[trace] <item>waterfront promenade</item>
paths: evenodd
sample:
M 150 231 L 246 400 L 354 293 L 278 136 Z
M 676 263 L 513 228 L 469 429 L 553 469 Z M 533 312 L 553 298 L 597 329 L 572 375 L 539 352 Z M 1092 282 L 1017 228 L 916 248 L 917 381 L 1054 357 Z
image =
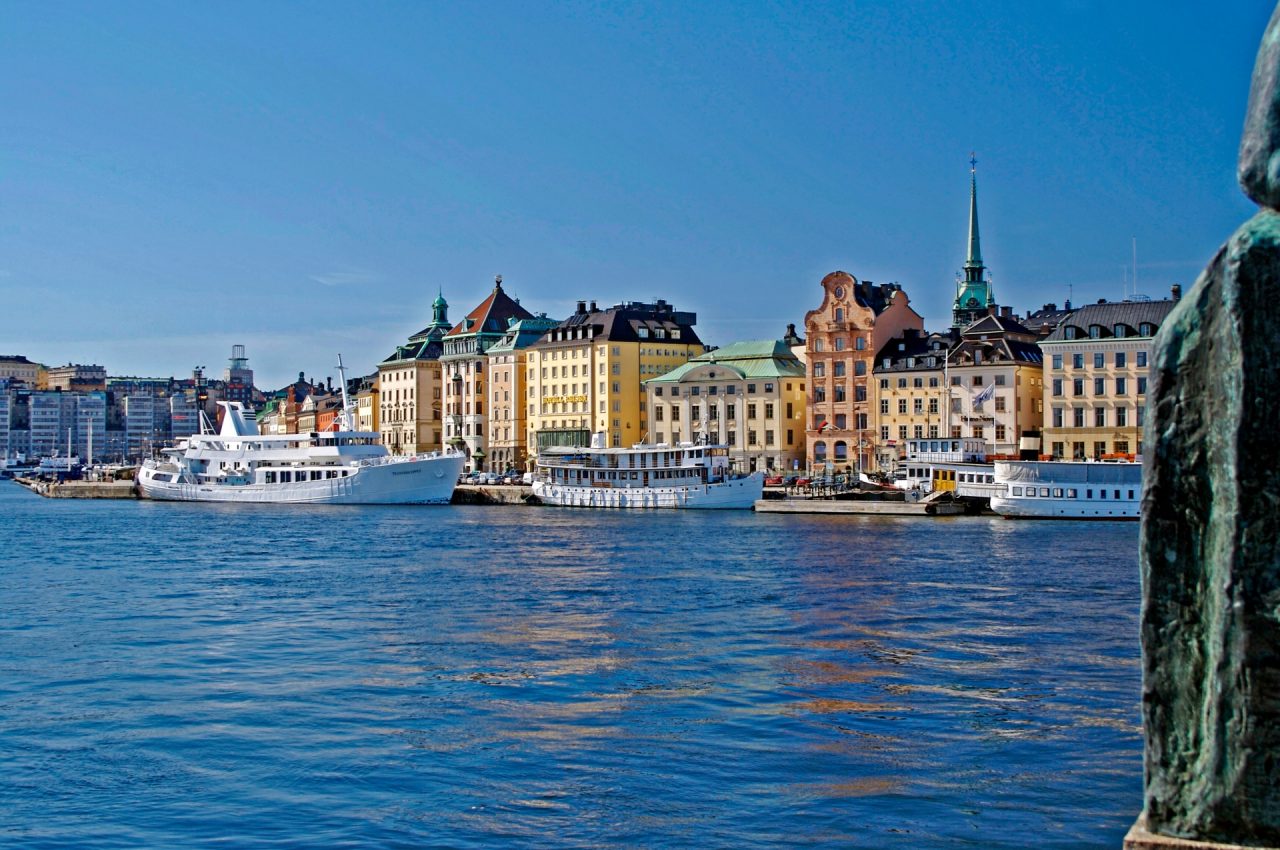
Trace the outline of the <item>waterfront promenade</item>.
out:
M 746 513 L 534 511 L 514 507 L 314 508 L 38 499 L 14 485 L 0 484 L 3 616 L 0 630 L 0 847 L 128 846 L 705 847 L 1115 847 L 1141 804 L 1135 525 L 761 515 Z

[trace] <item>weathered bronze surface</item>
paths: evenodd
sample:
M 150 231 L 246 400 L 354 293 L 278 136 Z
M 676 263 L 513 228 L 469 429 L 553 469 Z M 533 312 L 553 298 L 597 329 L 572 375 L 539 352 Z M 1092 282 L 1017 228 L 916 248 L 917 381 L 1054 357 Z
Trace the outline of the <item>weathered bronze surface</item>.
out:
M 1263 209 L 1234 233 L 1168 318 L 1157 336 L 1147 428 L 1142 538 L 1145 761 L 1146 769 L 1145 815 L 1151 833 L 1259 847 L 1280 844 L 1280 367 L 1275 360 L 1280 347 L 1280 38 L 1280 6 L 1268 26 L 1255 68 L 1239 167 L 1241 186 Z

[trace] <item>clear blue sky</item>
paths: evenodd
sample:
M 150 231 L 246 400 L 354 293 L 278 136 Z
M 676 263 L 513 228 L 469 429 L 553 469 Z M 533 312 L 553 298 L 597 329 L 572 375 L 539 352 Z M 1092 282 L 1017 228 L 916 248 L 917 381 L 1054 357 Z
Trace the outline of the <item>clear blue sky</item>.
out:
M 686 3 L 2 3 L 0 8 L 0 350 L 49 363 L 98 362 L 112 374 L 182 375 L 199 363 L 220 371 L 232 343 L 245 343 L 260 386 L 276 387 L 297 373 L 332 374 L 337 352 L 363 373 L 426 322 L 438 287 L 457 318 L 486 295 L 496 272 L 529 309 L 563 317 L 579 297 L 608 303 L 664 297 L 699 314 L 699 331 L 712 344 L 779 335 L 819 301 L 821 276 L 838 268 L 864 279 L 901 282 L 931 327 L 945 326 L 965 245 L 969 150 L 977 150 L 983 248 L 999 300 L 1022 311 L 1050 301 L 1120 298 L 1132 237 L 1137 236 L 1140 291 L 1161 298 L 1173 282 L 1189 285 L 1220 243 L 1254 210 L 1235 185 L 1235 161 L 1253 57 L 1271 7 L 1266 2 L 1046 2 Z

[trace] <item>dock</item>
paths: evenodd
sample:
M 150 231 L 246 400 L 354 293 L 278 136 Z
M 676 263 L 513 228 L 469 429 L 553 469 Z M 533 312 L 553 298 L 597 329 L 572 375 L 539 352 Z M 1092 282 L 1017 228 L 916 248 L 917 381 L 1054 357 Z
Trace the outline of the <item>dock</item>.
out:
M 836 515 L 905 516 L 956 516 L 966 514 L 966 509 L 963 504 L 952 502 L 913 502 L 898 500 L 847 499 L 762 499 L 755 502 L 754 508 L 757 513 L 819 514 Z
M 133 480 L 116 480 L 98 481 L 70 480 L 61 482 L 29 478 L 15 478 L 17 483 L 42 496 L 50 498 L 103 499 L 136 499 L 141 497 Z

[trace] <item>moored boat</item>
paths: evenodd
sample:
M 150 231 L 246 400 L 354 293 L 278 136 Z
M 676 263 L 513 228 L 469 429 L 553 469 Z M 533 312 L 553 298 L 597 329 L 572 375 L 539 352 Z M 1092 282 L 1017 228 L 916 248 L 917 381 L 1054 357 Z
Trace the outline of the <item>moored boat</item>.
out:
M 1140 518 L 1142 462 L 1072 461 L 995 461 L 996 492 L 991 496 L 991 510 L 1008 518 L 1030 518 L 1136 520 Z
M 316 504 L 448 504 L 466 458 L 458 453 L 435 453 L 407 456 L 391 456 L 376 433 L 353 430 L 354 408 L 345 392 L 345 373 L 342 379 L 344 408 L 333 431 L 271 435 L 260 434 L 241 402 L 219 402 L 224 417 L 216 434 L 208 427 L 164 451 L 165 459 L 147 461 L 138 471 L 137 482 L 144 497 L 160 500 Z
M 602 435 L 595 435 L 592 447 L 551 447 L 542 449 L 537 458 L 537 474 L 532 484 L 533 494 L 546 504 L 557 506 L 644 509 L 749 509 L 762 497 L 764 472 L 735 473 L 730 466 L 728 446 L 682 443 L 674 446 L 666 444 L 638 444 L 628 448 L 604 448 Z

